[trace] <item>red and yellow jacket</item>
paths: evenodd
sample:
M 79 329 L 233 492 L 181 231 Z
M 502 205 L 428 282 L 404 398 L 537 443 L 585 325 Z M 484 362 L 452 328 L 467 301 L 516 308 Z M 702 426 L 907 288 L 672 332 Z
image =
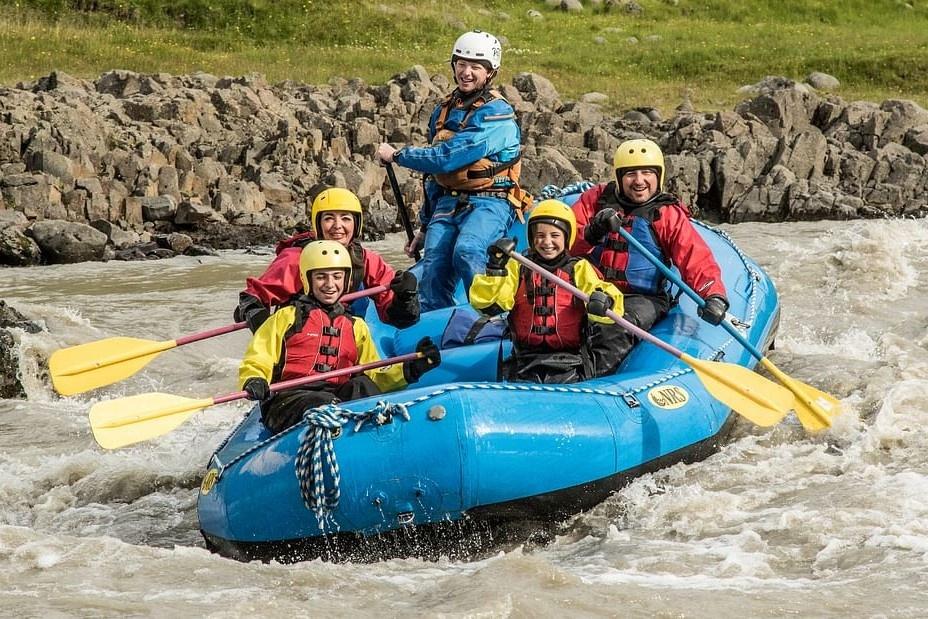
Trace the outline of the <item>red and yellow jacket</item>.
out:
M 586 318 L 594 322 L 612 324 L 612 319 L 587 314 L 584 304 L 567 291 L 548 282 L 539 275 L 523 267 L 513 259 L 506 262 L 506 274 L 502 276 L 476 275 L 469 291 L 471 305 L 479 310 L 509 311 L 509 321 L 515 341 L 525 347 L 552 350 L 577 350 L 581 343 L 581 331 Z M 593 265 L 584 259 L 568 258 L 552 272 L 569 282 L 588 295 L 597 290 L 603 291 L 613 299 L 613 309 L 620 317 L 624 312 L 623 296 L 614 285 L 603 280 Z M 533 254 L 527 254 L 530 259 L 538 259 Z
M 340 303 L 327 310 L 303 295 L 289 305 L 282 307 L 263 323 L 253 335 L 239 368 L 239 384 L 242 388 L 249 378 L 260 377 L 269 383 L 323 373 L 329 371 L 378 361 L 380 357 L 373 342 L 369 328 L 363 320 L 346 314 Z M 403 364 L 399 363 L 365 372 L 383 392 L 399 389 L 407 385 L 403 372 Z M 331 384 L 338 385 L 348 381 L 350 377 L 344 376 L 328 380 Z

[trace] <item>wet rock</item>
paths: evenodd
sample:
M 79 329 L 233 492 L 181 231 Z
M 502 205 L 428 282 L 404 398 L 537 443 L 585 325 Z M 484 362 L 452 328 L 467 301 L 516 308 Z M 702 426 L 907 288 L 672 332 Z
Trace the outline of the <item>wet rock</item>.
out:
M 153 237 L 159 247 L 169 249 L 176 254 L 182 254 L 193 245 L 193 241 L 190 236 L 180 233 L 171 233 L 164 235 L 156 235 Z
M 0 329 L 0 399 L 22 399 L 27 396 L 19 377 L 19 361 L 15 349 L 15 343 L 12 334 L 5 329 Z
M 18 399 L 25 398 L 26 394 L 19 377 L 19 358 L 16 351 L 15 339 L 9 329 L 21 329 L 29 333 L 36 333 L 42 330 L 41 326 L 34 322 L 29 320 L 22 314 L 4 301 L 0 299 L 0 399 Z
M 184 255 L 193 256 L 217 256 L 220 254 L 211 248 L 206 246 L 197 244 L 193 244 L 184 251 Z
M 27 234 L 34 239 L 41 251 L 44 259 L 48 264 L 72 263 L 93 260 L 101 260 L 107 240 L 106 235 L 87 224 L 57 220 L 46 220 L 37 222 L 27 229 Z
M 29 333 L 36 333 L 44 329 L 38 324 L 30 320 L 24 315 L 0 298 L 0 329 L 11 328 L 16 328 L 21 329 Z
M 0 265 L 7 266 L 33 266 L 41 263 L 41 251 L 34 241 L 23 233 L 28 224 L 28 220 L 20 211 L 0 210 Z
M 114 252 L 113 259 L 123 261 L 146 260 L 149 252 L 157 248 L 157 244 L 153 242 L 149 243 L 142 243 L 125 248 Z

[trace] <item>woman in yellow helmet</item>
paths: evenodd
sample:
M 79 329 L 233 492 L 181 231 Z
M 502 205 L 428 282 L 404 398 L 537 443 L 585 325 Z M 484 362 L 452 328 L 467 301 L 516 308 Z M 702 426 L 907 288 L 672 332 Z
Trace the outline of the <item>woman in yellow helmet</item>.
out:
M 477 310 L 492 314 L 507 311 L 514 349 L 514 360 L 510 380 L 545 383 L 570 383 L 612 373 L 620 360 L 610 345 L 616 338 L 602 337 L 619 328 L 605 314 L 607 310 L 623 311 L 623 297 L 614 285 L 603 281 L 593 265 L 583 259 L 571 257 L 567 251 L 576 236 L 576 222 L 570 207 L 557 200 L 545 200 L 534 208 L 527 222 L 527 235 L 530 249 L 525 256 L 585 292 L 590 298 L 586 306 L 569 292 L 546 282 L 541 276 L 509 259 L 508 253 L 515 249 L 515 240 L 503 238 L 490 245 L 485 275 L 476 275 L 470 289 L 470 302 Z M 593 323 L 597 334 L 593 337 Z
M 401 328 L 415 323 L 419 318 L 418 284 L 414 275 L 406 271 L 395 272 L 376 252 L 362 247 L 359 240 L 362 232 L 363 216 L 360 201 L 350 190 L 336 187 L 324 190 L 314 200 L 311 209 L 312 232 L 301 233 L 277 243 L 277 257 L 260 277 L 247 277 L 245 290 L 240 293 L 239 302 L 234 314 L 235 321 L 246 321 L 253 332 L 270 316 L 271 310 L 287 303 L 294 296 L 302 292 L 299 264 L 300 252 L 309 243 L 317 239 L 337 241 L 345 247 L 351 260 L 353 276 L 347 284 L 347 292 L 384 285 L 390 289 L 374 296 L 373 300 L 381 320 Z
M 352 264 L 348 249 L 337 241 L 314 241 L 306 245 L 299 254 L 298 266 L 302 293 L 272 315 L 257 328 L 241 363 L 239 374 L 241 387 L 255 400 L 261 402 L 262 421 L 273 431 L 279 432 L 298 422 L 305 410 L 335 401 L 346 401 L 394 390 L 417 381 L 422 374 L 440 364 L 440 352 L 427 337 L 420 341 L 416 350 L 424 354 L 421 358 L 358 375 L 333 378 L 271 395 L 269 383 L 327 372 L 380 360 L 368 327 L 362 319 L 351 316 L 339 301 L 351 279 Z

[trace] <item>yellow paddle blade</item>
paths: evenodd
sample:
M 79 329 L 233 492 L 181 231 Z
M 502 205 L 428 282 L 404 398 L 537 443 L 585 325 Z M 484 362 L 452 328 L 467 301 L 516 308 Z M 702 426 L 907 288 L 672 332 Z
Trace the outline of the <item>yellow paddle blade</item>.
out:
M 115 337 L 57 350 L 49 358 L 49 368 L 53 386 L 59 394 L 69 396 L 114 383 L 134 375 L 159 354 L 176 346 L 174 340 L 158 342 L 144 339 L 124 337 Z
M 697 359 L 685 353 L 681 353 L 681 359 L 691 367 L 711 395 L 718 400 L 757 425 L 766 427 L 775 425 L 781 421 L 793 406 L 794 398 L 789 391 L 747 368 L 734 364 Z
M 841 413 L 841 405 L 839 400 L 833 396 L 787 375 L 774 365 L 767 357 L 760 360 L 761 365 L 773 375 L 787 388 L 795 395 L 794 409 L 798 418 L 803 426 L 807 431 L 813 432 L 828 428 L 832 425 L 832 419 Z
M 162 393 L 149 393 L 97 403 L 90 409 L 89 417 L 92 431 L 95 439 L 102 448 L 113 449 L 150 439 L 168 433 L 181 424 L 194 413 L 215 403 L 213 398 L 194 399 Z

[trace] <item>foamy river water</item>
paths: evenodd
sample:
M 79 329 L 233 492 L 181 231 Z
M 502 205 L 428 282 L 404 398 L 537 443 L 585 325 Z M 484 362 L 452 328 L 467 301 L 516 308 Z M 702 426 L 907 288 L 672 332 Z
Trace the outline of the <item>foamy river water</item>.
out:
M 508 545 L 470 560 L 394 560 L 371 564 L 331 564 L 317 561 L 288 565 L 237 562 L 208 553 L 197 529 L 196 493 L 208 456 L 247 410 L 248 403 L 237 402 L 206 409 L 164 437 L 121 450 L 105 451 L 94 444 L 87 421 L 88 407 L 100 400 L 153 391 L 200 398 L 231 392 L 248 335 L 239 332 L 165 352 L 132 379 L 90 394 L 60 399 L 53 393 L 37 362 L 58 348 L 118 335 L 164 340 L 228 324 L 245 276 L 262 272 L 271 251 L 147 262 L 114 262 L 0 270 L 0 297 L 49 329 L 36 335 L 16 332 L 28 400 L 0 400 L 0 617 L 245 617 L 388 616 L 509 617 L 562 616 L 674 617 L 928 617 L 928 220 L 889 221 L 744 224 L 722 227 L 773 276 L 782 300 L 782 322 L 771 359 L 787 373 L 841 398 L 847 413 L 826 433 L 809 437 L 793 417 L 774 429 L 758 429 L 741 420 L 719 453 L 700 463 L 674 466 L 639 479 L 597 507 L 561 525 L 558 536 L 548 545 Z M 401 237 L 370 245 L 399 265 Z

